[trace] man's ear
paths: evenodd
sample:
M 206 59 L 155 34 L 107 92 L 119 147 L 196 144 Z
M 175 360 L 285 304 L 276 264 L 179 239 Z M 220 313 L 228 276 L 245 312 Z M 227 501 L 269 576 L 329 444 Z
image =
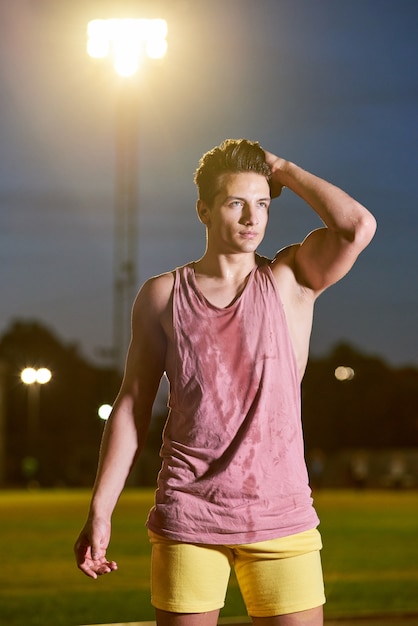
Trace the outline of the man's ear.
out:
M 208 226 L 210 222 L 210 210 L 206 203 L 202 200 L 198 199 L 196 207 L 197 213 L 200 221 L 206 226 Z

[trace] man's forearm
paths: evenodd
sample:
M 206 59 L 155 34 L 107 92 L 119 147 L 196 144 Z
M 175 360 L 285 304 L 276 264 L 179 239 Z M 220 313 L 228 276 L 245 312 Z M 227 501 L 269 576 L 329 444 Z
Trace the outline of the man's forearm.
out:
M 367 209 L 338 187 L 305 170 L 293 163 L 278 157 L 271 165 L 272 171 L 272 185 L 287 187 L 304 200 L 318 215 L 328 228 L 338 233 L 348 240 L 353 240 L 361 228 L 370 222 L 374 223 L 374 219 Z

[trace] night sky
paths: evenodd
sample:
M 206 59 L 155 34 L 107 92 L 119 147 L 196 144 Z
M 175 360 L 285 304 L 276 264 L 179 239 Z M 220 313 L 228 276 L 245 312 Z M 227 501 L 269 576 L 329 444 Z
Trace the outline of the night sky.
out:
M 339 341 L 347 341 L 360 350 L 381 357 L 393 365 L 418 364 L 418 188 L 418 37 L 418 3 L 414 0 L 173 0 L 159 3 L 154 16 L 168 19 L 168 56 L 141 75 L 139 199 L 138 286 L 148 277 L 202 256 L 205 230 L 196 218 L 193 176 L 200 155 L 227 137 L 258 139 L 263 147 L 339 185 L 370 209 L 379 222 L 376 237 L 348 276 L 318 299 L 312 339 L 312 355 L 322 355 Z M 77 343 L 85 355 L 100 362 L 99 350 L 112 345 L 112 281 L 116 76 L 106 61 L 94 62 L 86 54 L 86 21 L 111 15 L 111 2 L 75 0 L 18 0 L 0 3 L 0 334 L 16 319 L 42 321 L 65 342 Z M 301 239 L 320 223 L 311 210 L 287 190 L 273 202 L 269 228 L 260 252 L 270 257 L 280 248 Z

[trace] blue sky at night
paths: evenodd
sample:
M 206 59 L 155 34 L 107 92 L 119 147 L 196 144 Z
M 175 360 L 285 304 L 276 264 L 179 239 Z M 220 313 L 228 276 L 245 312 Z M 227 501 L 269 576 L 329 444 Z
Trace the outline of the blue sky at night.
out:
M 375 213 L 379 226 L 374 240 L 347 277 L 323 295 L 317 304 L 312 341 L 312 354 L 324 354 L 338 341 L 348 341 L 365 352 L 375 354 L 396 365 L 418 364 L 418 187 L 418 41 L 416 34 L 418 3 L 413 0 L 176 0 L 154 3 L 156 16 L 167 18 L 169 31 L 167 57 L 140 77 L 141 99 L 140 108 L 138 286 L 148 277 L 200 257 L 204 250 L 204 229 L 196 218 L 193 176 L 200 155 L 227 137 L 258 139 L 264 147 L 341 186 Z M 89 19 L 108 16 L 112 2 L 72 0 L 18 0 L 0 4 L 0 294 L 0 334 L 17 318 L 45 322 L 63 341 L 77 343 L 85 355 L 96 359 L 98 348 L 109 347 L 112 339 L 112 279 L 116 78 L 111 69 L 93 62 L 86 54 L 86 24 Z M 287 190 L 273 204 L 268 232 L 260 252 L 270 257 L 284 245 L 300 240 L 319 223 L 313 212 Z

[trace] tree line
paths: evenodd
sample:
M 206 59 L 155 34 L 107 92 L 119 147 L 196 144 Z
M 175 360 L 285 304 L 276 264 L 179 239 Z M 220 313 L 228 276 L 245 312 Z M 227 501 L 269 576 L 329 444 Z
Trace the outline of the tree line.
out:
M 93 483 L 104 422 L 98 416 L 99 406 L 113 403 L 121 382 L 121 373 L 113 368 L 92 363 L 82 355 L 77 345 L 63 343 L 47 326 L 35 321 L 14 321 L 0 339 L 0 486 L 5 487 L 36 485 L 44 487 L 90 487 Z M 393 368 L 379 357 L 364 354 L 348 344 L 338 344 L 326 357 L 310 358 L 302 384 L 302 410 L 307 458 L 316 460 L 349 449 L 381 450 L 386 449 L 408 450 L 418 448 L 418 367 Z M 159 465 L 158 454 L 166 411 L 159 406 L 153 417 L 146 447 L 139 460 L 132 482 L 138 485 L 153 485 Z M 22 369 L 27 366 L 50 368 L 52 374 L 51 381 L 34 392 L 20 378 Z M 337 368 L 342 368 L 343 376 L 337 377 Z

